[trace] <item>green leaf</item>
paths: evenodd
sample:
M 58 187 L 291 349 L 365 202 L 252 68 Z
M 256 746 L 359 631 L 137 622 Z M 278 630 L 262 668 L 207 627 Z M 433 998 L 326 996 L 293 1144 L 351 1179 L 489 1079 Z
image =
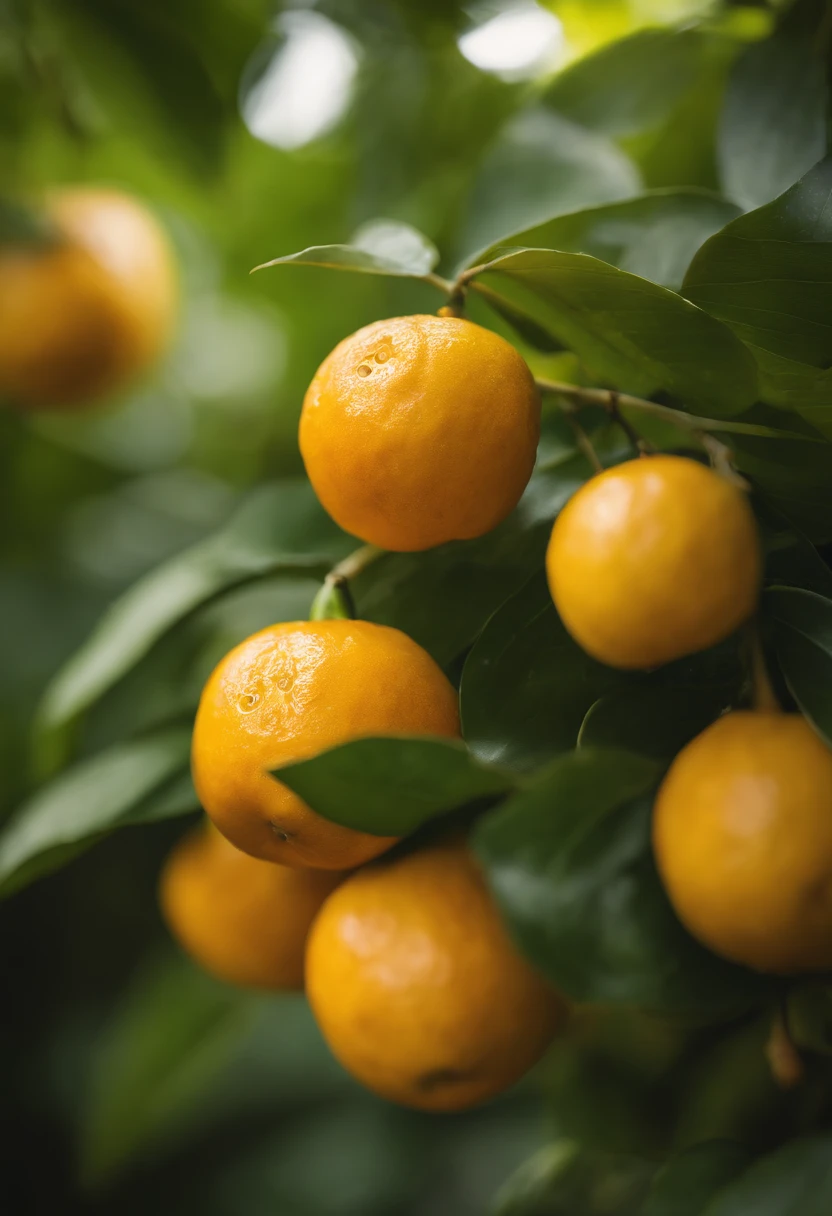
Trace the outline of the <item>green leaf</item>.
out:
M 630 1156 L 608 1153 L 585 1147 L 574 1140 L 561 1139 L 540 1149 L 524 1162 L 498 1191 L 491 1209 L 492 1216 L 622 1216 L 637 1216 L 654 1170 L 652 1163 Z
M 797 1140 L 754 1163 L 735 1181 L 727 1185 L 707 1207 L 708 1216 L 827 1216 L 832 1207 L 832 1136 L 825 1134 Z
M 68 724 L 104 694 L 148 653 L 155 643 L 177 623 L 219 595 L 247 583 L 279 573 L 324 573 L 352 544 L 326 516 L 306 481 L 267 486 L 254 494 L 220 532 L 160 566 L 135 584 L 107 611 L 89 639 L 62 668 L 47 689 L 39 713 L 39 729 L 45 737 Z
M 4 826 L 0 836 L 0 895 L 10 893 L 62 865 L 118 826 L 151 820 L 193 809 L 182 796 L 181 784 L 173 796 L 167 784 L 187 767 L 191 732 L 180 729 L 117 745 L 94 757 L 84 761 L 38 791 Z
M 695 1145 L 673 1158 L 657 1175 L 640 1216 L 703 1216 L 709 1202 L 720 1190 L 743 1172 L 751 1160 L 751 1151 L 741 1144 L 725 1140 L 714 1140 Z
M 483 761 L 522 771 L 534 770 L 575 745 L 583 718 L 593 701 L 625 680 L 621 674 L 594 661 L 570 638 L 555 609 L 544 577 L 536 574 L 490 618 L 466 659 L 460 690 L 463 733 L 473 752 Z
M 832 984 L 811 981 L 794 986 L 788 995 L 785 1017 L 790 1037 L 799 1049 L 803 1048 L 827 1056 L 832 1056 Z
M 215 981 L 182 956 L 176 955 L 147 964 L 136 976 L 122 1002 L 96 1040 L 80 1132 L 80 1169 L 85 1184 L 94 1188 L 108 1182 L 138 1160 L 171 1155 L 200 1134 L 260 1113 L 272 1118 L 283 1108 L 338 1094 L 348 1083 L 324 1045 L 305 1002 L 299 996 L 273 997 L 240 992 Z
M 662 124 L 668 113 L 695 84 L 703 69 L 709 65 L 714 38 L 697 30 L 647 29 L 610 43 L 561 72 L 543 95 L 543 102 L 578 123 L 614 137 L 634 136 Z
M 547 248 L 565 252 L 588 254 L 628 272 L 675 290 L 680 287 L 692 258 L 703 242 L 739 214 L 738 206 L 708 191 L 691 189 L 653 191 L 635 198 L 561 215 L 507 236 L 471 260 L 471 265 L 491 261 L 512 248 Z
M 648 396 L 660 389 L 668 390 L 688 405 L 701 407 L 720 416 L 731 416 L 748 407 L 756 397 L 757 385 L 753 358 L 727 328 L 671 291 L 587 255 L 541 250 L 529 250 L 500 257 L 487 265 L 487 273 L 511 280 L 536 306 L 531 314 L 576 353 L 597 376 L 637 395 Z
M 618 748 L 659 760 L 670 760 L 688 742 L 714 721 L 730 702 L 732 690 L 720 684 L 715 687 L 692 687 L 681 684 L 665 686 L 658 682 L 639 684 L 631 683 L 602 697 L 592 705 L 583 721 L 578 738 L 579 748 Z
M 621 150 L 604 138 L 544 109 L 524 110 L 507 125 L 487 155 L 476 178 L 461 241 L 460 258 L 467 260 L 473 251 L 488 246 L 506 234 L 541 222 L 553 216 L 585 206 L 628 197 L 638 192 L 641 185 L 637 170 Z
M 725 192 L 748 209 L 764 205 L 788 188 L 826 154 L 827 147 L 826 130 L 828 94 L 822 41 L 817 33 L 827 6 L 817 0 L 800 0 L 788 12 L 780 27 L 767 39 L 749 46 L 736 62 L 731 73 L 719 130 L 718 150 L 721 178 Z
M 656 874 L 650 843 L 651 799 L 644 797 L 659 775 L 656 762 L 621 751 L 584 749 L 560 758 L 533 784 L 481 819 L 472 840 L 508 925 L 520 947 L 553 984 L 574 1000 L 593 1003 L 634 1005 L 657 1013 L 717 1019 L 745 1009 L 767 991 L 763 980 L 710 954 L 687 934 L 675 916 Z
M 684 283 L 684 295 L 731 327 L 752 351 L 760 368 L 763 397 L 772 404 L 794 408 L 827 435 L 832 434 L 830 408 L 832 381 L 832 227 L 832 158 L 826 158 L 783 195 L 759 209 L 732 221 L 703 245 L 692 262 Z
M 274 776 L 296 793 L 319 814 L 343 826 L 378 835 L 407 835 L 431 818 L 477 800 L 503 794 L 515 784 L 511 774 L 481 764 L 461 742 L 435 737 L 361 738 L 310 758 L 272 771 Z
M 832 600 L 806 589 L 778 587 L 766 591 L 763 598 L 765 616 L 773 622 L 777 659 L 789 689 L 803 713 L 828 744 L 832 747 Z
M 817 550 L 804 533 L 794 527 L 782 514 L 759 502 L 755 504 L 758 520 L 761 524 L 765 553 L 765 582 L 770 585 L 797 587 L 817 592 L 832 599 L 832 571 L 820 556 Z
M 310 247 L 302 251 L 271 260 L 254 268 L 258 270 L 273 266 L 294 264 L 371 274 L 418 278 L 423 279 L 432 271 L 439 259 L 438 252 L 430 241 L 416 229 L 405 223 L 389 220 L 375 220 L 364 225 L 355 233 L 351 244 Z
M 775 440 L 745 435 L 732 435 L 730 441 L 736 467 L 749 479 L 768 505 L 779 511 L 795 526 L 815 542 L 822 542 L 832 538 L 832 444 L 809 437 L 805 439 L 783 436 Z

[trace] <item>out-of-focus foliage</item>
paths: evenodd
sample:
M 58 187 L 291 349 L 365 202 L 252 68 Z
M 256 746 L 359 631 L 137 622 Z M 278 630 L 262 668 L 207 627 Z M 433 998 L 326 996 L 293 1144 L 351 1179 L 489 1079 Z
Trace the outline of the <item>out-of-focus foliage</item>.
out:
M 757 494 L 768 543 L 765 630 L 781 688 L 829 738 L 830 573 L 812 543 L 832 540 L 832 463 L 829 420 L 828 17 L 824 4 L 708 4 L 693 0 L 526 0 L 513 14 L 537 23 L 522 55 L 504 31 L 513 6 L 428 0 L 0 0 L 0 242 L 36 218 L 40 193 L 64 182 L 107 182 L 147 199 L 172 234 L 183 272 L 183 312 L 175 346 L 151 379 L 83 417 L 0 415 L 0 814 L 15 813 L 0 837 L 0 926 L 7 990 L 1 1017 L 6 1195 L 12 1212 L 205 1213 L 209 1216 L 465 1216 L 487 1210 L 578 1216 L 679 1213 L 780 1216 L 828 1210 L 828 1137 L 782 1140 L 829 1121 L 830 994 L 824 983 L 792 992 L 788 1005 L 813 1071 L 798 1093 L 778 1094 L 763 1059 L 769 985 L 697 948 L 672 915 L 649 860 L 646 799 L 661 765 L 712 715 L 745 695 L 735 643 L 633 681 L 588 660 L 563 633 L 539 577 L 550 520 L 592 470 L 561 415 L 546 411 L 538 466 L 518 510 L 488 538 L 419 555 L 386 555 L 354 581 L 353 593 L 367 618 L 400 626 L 427 648 L 459 682 L 467 748 L 400 741 L 347 746 L 282 774 L 335 817 L 373 828 L 393 791 L 402 830 L 469 803 L 490 808 L 475 837 L 508 923 L 531 958 L 574 995 L 591 1002 L 530 1083 L 486 1110 L 441 1121 L 391 1108 L 360 1092 L 329 1057 L 301 999 L 241 995 L 211 983 L 171 950 L 154 905 L 158 865 L 196 799 L 187 774 L 187 732 L 202 682 L 221 654 L 258 627 L 306 615 L 322 574 L 353 545 L 325 518 L 302 478 L 295 433 L 303 392 L 321 358 L 345 335 L 376 317 L 438 308 L 443 276 L 486 261 L 469 299 L 471 315 L 513 337 L 539 375 L 657 395 L 720 420 Z M 625 436 L 600 413 L 586 422 L 604 464 L 626 456 Z M 653 420 L 643 431 L 661 447 L 685 446 L 686 434 Z M 761 295 L 761 267 L 779 286 Z

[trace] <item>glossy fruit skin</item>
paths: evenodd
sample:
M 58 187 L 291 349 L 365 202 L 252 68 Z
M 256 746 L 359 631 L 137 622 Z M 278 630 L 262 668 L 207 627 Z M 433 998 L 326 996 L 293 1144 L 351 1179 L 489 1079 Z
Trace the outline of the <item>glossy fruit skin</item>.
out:
M 329 871 L 290 868 L 255 859 L 235 848 L 208 823 L 188 833 L 171 851 L 161 874 L 159 893 L 163 915 L 174 937 L 203 968 L 221 980 L 242 987 L 279 990 L 303 990 L 305 946 L 309 928 L 322 903 L 342 879 L 342 875 Z
M 169 242 L 153 215 L 137 201 L 117 191 L 77 187 L 58 191 L 46 201 L 46 212 L 56 228 L 56 238 L 48 244 L 9 246 L 0 251 L 0 398 L 27 409 L 70 409 L 92 404 L 122 389 L 151 366 L 169 342 L 174 326 L 178 300 L 176 268 Z
M 298 437 L 308 476 L 323 506 L 342 528 L 365 541 L 393 551 L 421 551 L 449 541 L 477 537 L 493 529 L 517 505 L 533 469 L 540 428 L 540 399 L 530 371 L 518 352 L 498 335 L 461 318 L 418 315 L 378 321 L 342 341 L 320 366 L 305 396 Z
M 385 859 L 354 874 L 325 902 L 308 938 L 306 969 L 307 994 L 315 1017 L 333 1053 L 358 1080 L 384 1097 L 404 1105 L 432 1111 L 460 1110 L 488 1100 L 518 1080 L 542 1055 L 565 1016 L 564 1004 L 511 945 L 475 860 L 463 842 L 454 840 L 394 859 Z
M 648 669 L 709 647 L 724 639 L 754 612 L 761 580 L 761 553 L 754 516 L 743 492 L 698 462 L 683 457 L 656 455 L 620 464 L 592 478 L 571 498 L 556 520 L 545 559 L 551 596 L 567 629 L 588 654 L 611 666 L 624 669 Z
M 679 753 L 661 787 L 655 807 L 653 832 L 654 850 L 661 877 L 679 917 L 694 936 L 720 955 L 763 972 L 784 974 L 832 968 L 832 754 L 802 716 L 788 714 L 736 712 L 721 718 Z
M 197 713 L 192 744 L 192 770 L 197 791 L 207 814 L 233 844 L 254 856 L 284 864 L 348 870 L 387 849 L 396 838 L 375 836 L 337 825 L 315 814 L 300 798 L 270 775 L 270 769 L 312 756 L 356 737 L 414 734 L 457 736 L 459 732 L 457 692 L 427 652 L 398 630 L 364 621 L 327 620 L 274 625 L 248 638 L 221 661 L 205 685 Z

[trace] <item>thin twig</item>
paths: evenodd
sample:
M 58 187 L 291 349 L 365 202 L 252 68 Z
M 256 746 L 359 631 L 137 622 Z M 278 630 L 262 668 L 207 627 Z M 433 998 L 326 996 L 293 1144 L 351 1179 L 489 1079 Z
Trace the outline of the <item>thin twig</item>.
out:
M 684 430 L 694 432 L 714 431 L 781 439 L 790 437 L 812 442 L 815 437 L 757 424 L 737 422 L 730 419 L 713 419 L 700 417 L 645 399 L 605 389 L 589 388 L 537 377 L 536 382 L 541 392 L 561 396 L 573 402 L 578 406 L 599 406 L 609 411 L 611 397 L 615 397 L 619 409 L 639 411 L 650 414 Z
M 656 451 L 655 446 L 640 435 L 620 410 L 620 398 L 618 392 L 610 391 L 610 400 L 608 411 L 611 417 L 623 432 L 634 449 L 641 455 L 647 455 Z
M 384 554 L 385 550 L 370 544 L 360 547 L 334 566 L 325 577 L 321 586 L 314 599 L 310 612 L 310 619 L 318 620 L 336 616 L 354 618 L 357 614 L 354 600 L 349 583 L 368 566 Z
M 748 623 L 746 632 L 751 680 L 751 696 L 754 710 L 763 713 L 780 713 L 781 709 L 768 672 L 758 619 L 754 619 Z
M 564 410 L 564 416 L 571 428 L 575 437 L 576 445 L 596 472 L 604 472 L 604 467 L 587 433 L 572 410 Z

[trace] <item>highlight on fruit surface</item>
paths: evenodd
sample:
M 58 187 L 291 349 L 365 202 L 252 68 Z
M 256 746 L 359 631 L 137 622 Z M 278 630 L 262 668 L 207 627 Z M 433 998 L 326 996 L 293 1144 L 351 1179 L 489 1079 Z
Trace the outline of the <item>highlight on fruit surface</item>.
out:
M 495 333 L 458 317 L 415 315 L 375 322 L 342 341 L 320 366 L 305 396 L 298 439 L 308 476 L 324 508 L 343 529 L 364 540 L 394 552 L 424 550 L 449 541 L 474 538 L 491 530 L 514 509 L 528 483 L 535 461 L 540 424 L 540 398 L 530 370 L 516 349 Z
M 281 990 L 302 990 L 305 946 L 310 925 L 324 900 L 343 877 L 330 871 L 294 869 L 255 859 L 235 848 L 208 821 L 182 837 L 168 857 L 160 879 L 160 904 L 171 934 L 203 968 L 221 980 L 244 987 Z
M 590 479 L 568 502 L 555 521 L 546 560 L 549 589 L 565 627 L 589 654 L 612 667 L 645 670 L 707 648 L 725 638 L 753 614 L 761 584 L 762 558 L 755 520 L 744 491 L 693 459 L 669 455 L 653 455 L 617 465 Z
M 202 693 L 193 732 L 192 771 L 200 801 L 213 822 L 230 841 L 253 856 L 290 865 L 349 870 L 389 848 L 396 838 L 358 832 L 320 817 L 270 772 L 279 766 L 307 758 L 354 738 L 403 734 L 459 736 L 458 693 L 429 654 L 398 629 L 357 620 L 322 620 L 279 624 L 256 633 L 231 651 L 214 670 Z
M 0 400 L 31 410 L 82 408 L 119 392 L 150 369 L 169 344 L 175 324 L 178 300 L 177 274 L 172 248 L 156 217 L 139 201 L 119 191 L 78 186 L 58 189 L 45 200 L 45 216 L 53 231 L 41 242 L 9 244 L 0 248 Z
M 691 933 L 721 956 L 764 972 L 784 974 L 832 969 L 832 753 L 804 718 L 796 714 L 744 711 L 731 713 L 717 720 L 678 754 L 665 778 L 654 806 L 653 844 L 659 872 L 675 910 Z
M 432 1111 L 461 1110 L 487 1100 L 512 1085 L 538 1060 L 565 1019 L 565 1005 L 511 944 L 476 863 L 463 840 L 454 839 L 396 858 L 382 859 L 351 876 L 325 902 L 313 926 L 307 946 L 306 983 L 311 1008 L 333 1053 L 356 1078 L 380 1095 L 405 1105 Z

